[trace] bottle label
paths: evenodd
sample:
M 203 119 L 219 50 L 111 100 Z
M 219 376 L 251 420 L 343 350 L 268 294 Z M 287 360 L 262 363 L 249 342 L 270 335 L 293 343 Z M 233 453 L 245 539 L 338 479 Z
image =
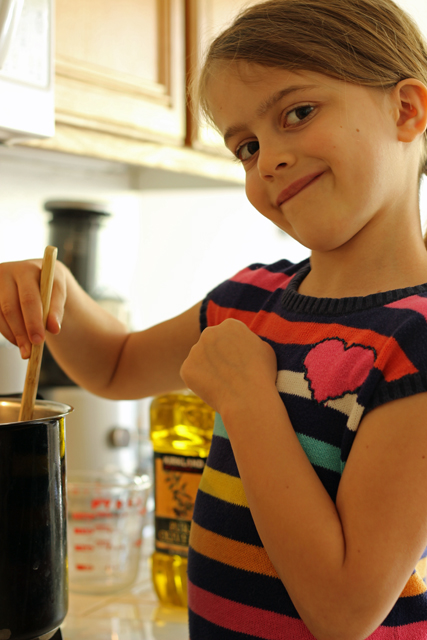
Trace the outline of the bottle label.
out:
M 155 491 L 155 543 L 156 551 L 184 556 L 188 554 L 189 535 L 195 500 L 201 476 L 206 462 L 206 458 L 183 456 L 154 452 Z

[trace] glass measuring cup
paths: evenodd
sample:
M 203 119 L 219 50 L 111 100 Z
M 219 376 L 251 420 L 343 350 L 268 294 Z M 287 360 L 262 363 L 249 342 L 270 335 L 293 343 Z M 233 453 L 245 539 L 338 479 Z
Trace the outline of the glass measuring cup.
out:
M 84 471 L 72 473 L 68 478 L 68 537 L 69 559 L 69 584 L 72 591 L 83 593 L 105 594 L 121 589 L 132 584 L 138 573 L 143 528 L 146 514 L 146 503 L 151 482 L 147 476 L 137 476 L 120 473 L 109 473 Z

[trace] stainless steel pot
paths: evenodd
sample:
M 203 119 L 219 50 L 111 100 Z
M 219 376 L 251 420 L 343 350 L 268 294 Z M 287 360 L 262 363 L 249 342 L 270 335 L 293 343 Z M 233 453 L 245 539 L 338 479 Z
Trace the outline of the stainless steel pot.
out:
M 66 514 L 65 437 L 65 417 L 72 409 L 69 405 L 37 400 L 33 421 L 18 422 L 20 400 L 15 398 L 0 398 L 0 640 L 47 640 L 53 636 L 64 619 L 68 606 Z

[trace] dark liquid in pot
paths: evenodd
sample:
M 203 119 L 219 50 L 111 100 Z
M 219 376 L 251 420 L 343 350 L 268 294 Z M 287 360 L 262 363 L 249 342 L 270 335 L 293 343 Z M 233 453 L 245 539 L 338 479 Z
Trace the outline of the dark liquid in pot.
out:
M 68 603 L 66 522 L 64 417 L 37 422 L 0 425 L 0 639 L 29 640 L 40 636 L 58 627 L 66 615 Z

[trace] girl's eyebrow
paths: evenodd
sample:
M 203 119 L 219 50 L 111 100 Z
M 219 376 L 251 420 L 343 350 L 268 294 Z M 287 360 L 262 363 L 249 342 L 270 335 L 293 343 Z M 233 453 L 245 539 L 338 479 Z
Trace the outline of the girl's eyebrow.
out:
M 282 89 L 276 92 L 266 100 L 257 108 L 256 113 L 259 116 L 263 116 L 278 102 L 284 97 L 296 92 L 307 90 L 317 87 L 313 84 L 309 85 L 292 85 L 284 89 Z M 226 129 L 224 136 L 224 141 L 226 145 L 230 138 L 246 129 L 246 124 L 236 124 L 238 125 L 233 125 Z
M 284 97 L 294 92 L 307 90 L 315 88 L 317 85 L 312 84 L 308 85 L 292 85 L 284 89 L 278 91 L 271 96 L 258 107 L 257 112 L 257 116 L 262 116 L 266 114 L 272 107 Z

